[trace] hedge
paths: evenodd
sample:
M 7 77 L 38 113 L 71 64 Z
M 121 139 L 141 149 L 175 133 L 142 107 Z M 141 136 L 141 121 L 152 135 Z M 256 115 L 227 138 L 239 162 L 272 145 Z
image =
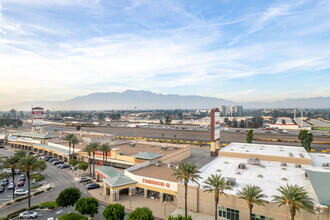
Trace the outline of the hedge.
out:
M 74 213 L 69 213 L 71 214 L 65 214 L 58 218 L 58 220 L 88 220 L 88 218 L 78 214 Z
M 42 175 L 38 173 L 34 174 L 32 174 L 30 175 L 30 179 L 35 179 L 35 183 L 36 182 L 40 181 L 46 178 Z
M 41 184 L 31 187 L 31 189 L 35 189 L 43 185 L 44 184 Z
M 27 210 L 26 208 L 23 208 L 19 210 L 14 212 L 11 214 L 7 215 L 7 218 L 10 218 L 8 219 L 16 217 L 22 212 L 23 212 Z
M 44 190 L 40 191 L 38 191 L 33 194 L 33 196 L 40 194 L 44 192 Z
M 25 197 L 21 197 L 17 199 L 15 199 L 15 202 L 18 202 L 24 200 L 28 198 L 28 196 L 23 196 Z

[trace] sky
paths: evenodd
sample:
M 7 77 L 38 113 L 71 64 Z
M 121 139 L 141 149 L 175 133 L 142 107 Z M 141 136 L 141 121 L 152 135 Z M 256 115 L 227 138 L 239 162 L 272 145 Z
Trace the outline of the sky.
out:
M 289 0 L 285 1 L 257 0 L 195 0 L 119 0 L 0 0 L 0 106 L 23 102 L 41 100 L 55 101 L 68 99 L 97 92 L 121 92 L 128 89 L 137 90 L 145 90 L 165 94 L 198 95 L 222 98 L 238 102 L 265 101 L 274 101 L 288 98 L 325 97 L 330 96 L 330 0 Z

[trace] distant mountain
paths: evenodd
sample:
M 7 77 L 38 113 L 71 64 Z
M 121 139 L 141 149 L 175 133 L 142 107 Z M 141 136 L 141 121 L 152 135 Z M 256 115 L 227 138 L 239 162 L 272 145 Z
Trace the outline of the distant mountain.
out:
M 54 102 L 44 101 L 27 102 L 9 106 L 2 106 L 2 108 L 0 109 L 9 110 L 13 108 L 20 110 L 31 110 L 31 105 L 44 107 L 45 109 L 56 110 L 101 110 L 124 109 L 205 109 L 209 109 L 215 107 L 219 107 L 222 105 L 241 105 L 245 108 L 262 108 L 267 107 L 272 108 L 276 107 L 283 108 L 291 108 L 295 107 L 300 108 L 330 108 L 330 97 L 303 98 L 299 99 L 289 99 L 268 103 L 261 102 L 239 103 L 228 100 L 217 98 L 198 96 L 165 95 L 146 91 L 127 90 L 121 93 L 116 92 L 100 93 L 94 93 L 84 96 L 80 96 L 64 101 L 58 101 Z

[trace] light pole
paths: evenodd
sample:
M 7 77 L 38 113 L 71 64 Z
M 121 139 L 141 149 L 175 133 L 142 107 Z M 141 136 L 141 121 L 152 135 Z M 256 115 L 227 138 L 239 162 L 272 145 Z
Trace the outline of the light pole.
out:
M 166 220 L 166 201 L 164 201 L 164 217 Z

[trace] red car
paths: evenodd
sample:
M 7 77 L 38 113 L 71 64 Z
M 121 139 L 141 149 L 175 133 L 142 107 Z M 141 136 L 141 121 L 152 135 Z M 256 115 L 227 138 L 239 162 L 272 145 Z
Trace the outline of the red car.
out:
M 18 182 L 18 186 L 21 187 L 19 186 L 24 186 L 25 182 L 22 180 Z

